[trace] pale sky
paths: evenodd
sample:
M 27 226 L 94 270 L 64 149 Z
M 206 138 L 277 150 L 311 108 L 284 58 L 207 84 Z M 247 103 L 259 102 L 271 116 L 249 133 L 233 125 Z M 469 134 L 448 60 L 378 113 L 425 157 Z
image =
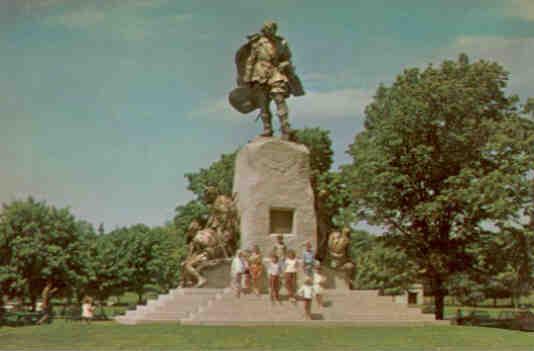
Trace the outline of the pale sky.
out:
M 362 125 L 364 109 L 380 82 L 388 83 L 405 68 L 440 62 L 465 51 L 470 57 L 497 60 L 511 73 L 508 91 L 522 98 L 534 95 L 534 0 L 478 1 L 460 0 L 272 1 L 72 0 L 0 0 L 0 203 L 30 195 L 60 207 L 69 206 L 76 215 L 95 224 L 103 222 L 107 229 L 141 222 L 150 225 L 162 224 L 173 217 L 175 207 L 191 199 L 183 175 L 207 166 L 223 153 L 231 152 L 261 132 L 261 124 L 254 121 L 254 115 L 242 115 L 230 108 L 226 96 L 235 84 L 234 54 L 248 34 L 258 31 L 264 21 L 270 19 L 279 22 L 279 33 L 289 41 L 297 71 L 307 92 L 307 96 L 289 99 L 290 118 L 295 128 L 318 126 L 330 130 L 334 143 L 336 166 L 350 161 L 345 152 Z

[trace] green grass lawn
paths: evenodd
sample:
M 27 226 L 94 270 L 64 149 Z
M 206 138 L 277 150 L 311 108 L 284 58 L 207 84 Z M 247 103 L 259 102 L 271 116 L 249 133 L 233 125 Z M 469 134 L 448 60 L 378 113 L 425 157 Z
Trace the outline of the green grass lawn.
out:
M 95 322 L 88 325 L 84 323 L 57 321 L 49 325 L 15 328 L 0 327 L 0 350 L 45 350 L 49 349 L 58 350 L 211 350 L 255 350 L 259 349 L 276 350 L 461 350 L 534 350 L 534 333 L 530 333 L 488 328 L 446 326 L 418 327 L 226 327 L 185 327 L 174 324 L 157 324 L 130 326 L 120 325 L 113 322 Z

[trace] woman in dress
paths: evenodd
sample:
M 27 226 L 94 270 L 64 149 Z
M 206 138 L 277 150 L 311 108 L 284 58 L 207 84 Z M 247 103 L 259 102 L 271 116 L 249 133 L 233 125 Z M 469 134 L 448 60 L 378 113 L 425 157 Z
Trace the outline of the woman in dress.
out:
M 280 303 L 279 291 L 280 289 L 280 283 L 281 265 L 280 267 L 278 256 L 272 253 L 271 257 L 271 261 L 268 265 L 269 284 L 271 301 L 272 303 L 276 302 Z
M 264 268 L 263 265 L 263 259 L 258 245 L 254 245 L 252 252 L 248 259 L 250 273 L 253 292 L 258 296 L 260 295 L 261 287 L 261 282 L 263 275 Z

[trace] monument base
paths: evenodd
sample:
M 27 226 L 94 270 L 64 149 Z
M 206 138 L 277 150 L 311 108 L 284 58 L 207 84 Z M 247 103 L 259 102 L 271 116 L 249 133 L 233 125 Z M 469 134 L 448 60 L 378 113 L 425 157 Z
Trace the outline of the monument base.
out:
M 231 282 L 230 272 L 231 270 L 231 259 L 227 259 L 222 262 L 212 267 L 208 267 L 202 271 L 202 274 L 207 280 L 206 284 L 202 287 L 207 288 L 219 288 L 221 289 L 229 287 Z
M 322 266 L 322 271 L 323 275 L 327 278 L 326 285 L 326 289 L 345 290 L 351 290 L 351 288 L 347 282 L 346 277 L 346 273 L 343 271 L 336 270 L 326 266 Z

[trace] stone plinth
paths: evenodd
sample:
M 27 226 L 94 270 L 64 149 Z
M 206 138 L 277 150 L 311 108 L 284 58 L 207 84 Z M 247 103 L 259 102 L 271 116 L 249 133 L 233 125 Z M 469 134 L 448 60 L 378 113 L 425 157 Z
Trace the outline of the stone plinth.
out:
M 347 283 L 346 278 L 346 272 L 341 271 L 337 270 L 327 267 L 323 266 L 322 268 L 322 272 L 326 279 L 325 287 L 328 289 L 343 290 L 350 290 L 350 286 Z
M 226 288 L 230 286 L 230 282 L 231 278 L 230 275 L 231 259 L 226 259 L 225 261 L 218 264 L 212 267 L 208 267 L 203 270 L 202 273 L 206 278 L 208 282 L 203 286 L 206 288 Z
M 234 180 L 234 192 L 236 196 L 236 204 L 240 219 L 241 247 L 246 249 L 258 244 L 264 254 L 268 254 L 271 250 L 275 241 L 275 234 L 283 234 L 287 247 L 301 250 L 299 246 L 309 240 L 316 249 L 316 218 L 314 208 L 314 196 L 310 181 L 309 150 L 303 145 L 274 138 L 266 138 L 258 137 L 239 151 L 236 161 Z

